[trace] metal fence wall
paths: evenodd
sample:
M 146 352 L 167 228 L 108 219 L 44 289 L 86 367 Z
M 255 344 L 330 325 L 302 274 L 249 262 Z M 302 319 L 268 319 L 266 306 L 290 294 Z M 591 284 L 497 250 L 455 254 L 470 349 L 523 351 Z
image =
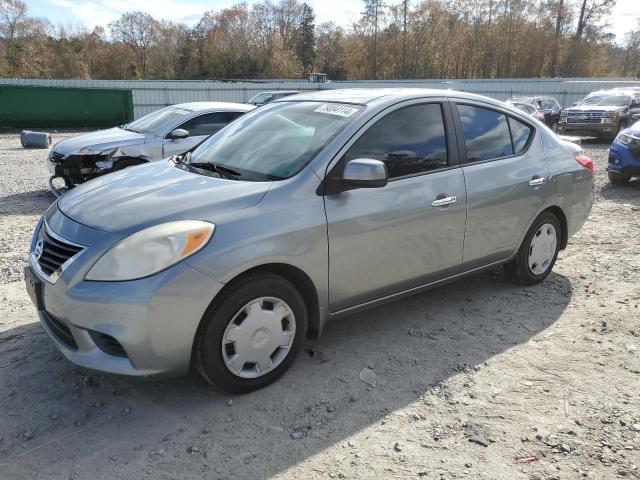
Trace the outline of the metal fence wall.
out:
M 630 78 L 575 78 L 571 79 L 510 79 L 484 80 L 440 80 L 436 79 L 387 81 L 339 81 L 320 84 L 315 84 L 300 80 L 238 81 L 175 81 L 63 80 L 13 79 L 0 79 L 0 84 L 34 85 L 91 88 L 116 88 L 132 90 L 135 118 L 167 105 L 191 101 L 216 101 L 245 102 L 256 93 L 267 90 L 295 90 L 306 91 L 343 88 L 432 88 L 449 89 L 481 94 L 501 100 L 506 100 L 513 95 L 526 95 L 541 94 L 554 96 L 563 106 L 568 106 L 595 90 L 627 86 L 640 86 L 640 82 Z

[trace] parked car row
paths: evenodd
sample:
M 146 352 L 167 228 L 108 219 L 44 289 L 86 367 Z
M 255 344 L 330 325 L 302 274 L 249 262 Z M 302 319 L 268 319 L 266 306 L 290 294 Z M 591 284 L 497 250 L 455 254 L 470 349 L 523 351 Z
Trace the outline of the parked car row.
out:
M 589 136 L 614 138 L 609 153 L 607 172 L 610 183 L 624 184 L 634 177 L 640 177 L 640 87 L 621 87 L 607 90 L 593 92 L 572 106 L 562 110 L 556 100 L 550 97 L 513 97 L 507 103 L 543 122 L 564 139 L 580 143 L 580 137 L 566 136 L 572 134 L 584 134 Z
M 593 162 L 582 154 L 579 146 L 564 141 L 521 110 L 488 98 L 459 92 L 415 89 L 325 90 L 278 99 L 256 109 L 244 105 L 210 104 L 206 113 L 192 104 L 170 107 L 108 132 L 109 139 L 87 137 L 56 143 L 51 152 L 80 157 L 78 173 L 66 173 L 64 163 L 56 163 L 55 172 L 79 182 L 48 209 L 35 229 L 25 270 L 26 287 L 47 334 L 69 360 L 87 368 L 126 375 L 181 374 L 193 367 L 211 384 L 230 392 L 246 392 L 272 383 L 290 367 L 306 336 L 317 338 L 328 321 L 501 264 L 510 276 L 525 286 L 541 282 L 550 274 L 559 253 L 589 215 L 593 200 Z M 170 157 L 95 178 L 98 162 L 113 162 L 109 169 L 135 149 L 147 160 Z M 202 141 L 193 139 L 195 123 L 218 131 Z M 194 143 L 176 149 L 174 143 L 188 138 Z M 218 115 L 215 121 L 201 121 L 205 115 Z M 82 167 L 94 169 L 83 177 Z

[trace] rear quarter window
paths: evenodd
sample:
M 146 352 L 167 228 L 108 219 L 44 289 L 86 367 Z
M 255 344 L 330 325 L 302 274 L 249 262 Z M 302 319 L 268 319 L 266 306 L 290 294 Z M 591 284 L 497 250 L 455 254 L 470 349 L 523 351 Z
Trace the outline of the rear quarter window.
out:
M 516 154 L 522 153 L 525 149 L 531 136 L 532 132 L 532 128 L 529 126 L 509 116 L 509 123 L 513 144 L 513 149 Z

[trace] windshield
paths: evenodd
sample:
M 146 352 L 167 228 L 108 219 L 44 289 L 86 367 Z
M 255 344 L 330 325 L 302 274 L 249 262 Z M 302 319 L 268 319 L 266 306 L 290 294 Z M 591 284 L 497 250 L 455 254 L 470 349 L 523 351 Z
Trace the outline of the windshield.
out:
M 544 110 L 553 110 L 555 106 L 553 102 L 549 100 L 541 100 L 540 103 L 540 107 Z
M 610 95 L 595 95 L 587 97 L 578 104 L 583 105 L 610 106 L 627 106 L 629 102 L 629 97 L 625 95 L 618 95 L 612 94 Z
M 282 102 L 268 105 L 246 115 L 224 128 L 202 144 L 191 155 L 190 164 L 212 164 L 238 173 L 241 180 L 265 181 L 289 178 L 297 173 L 306 165 L 362 110 L 361 106 L 332 103 L 304 102 Z
M 267 103 L 272 99 L 273 95 L 274 94 L 266 93 L 260 93 L 251 98 L 248 102 L 249 103 L 257 104 L 262 103 Z
M 126 125 L 125 128 L 139 133 L 148 133 L 157 129 L 191 113 L 191 110 L 186 109 L 173 106 L 171 106 L 156 111 L 144 116 L 137 120 Z

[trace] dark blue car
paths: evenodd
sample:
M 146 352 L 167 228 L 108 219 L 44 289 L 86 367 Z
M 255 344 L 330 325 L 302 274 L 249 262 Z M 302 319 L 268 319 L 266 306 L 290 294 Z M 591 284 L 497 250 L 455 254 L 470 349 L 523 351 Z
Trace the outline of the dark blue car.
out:
M 631 177 L 640 177 L 640 121 L 638 121 L 630 127 L 623 130 L 617 135 L 610 149 L 607 172 L 611 183 L 625 183 L 629 181 Z

